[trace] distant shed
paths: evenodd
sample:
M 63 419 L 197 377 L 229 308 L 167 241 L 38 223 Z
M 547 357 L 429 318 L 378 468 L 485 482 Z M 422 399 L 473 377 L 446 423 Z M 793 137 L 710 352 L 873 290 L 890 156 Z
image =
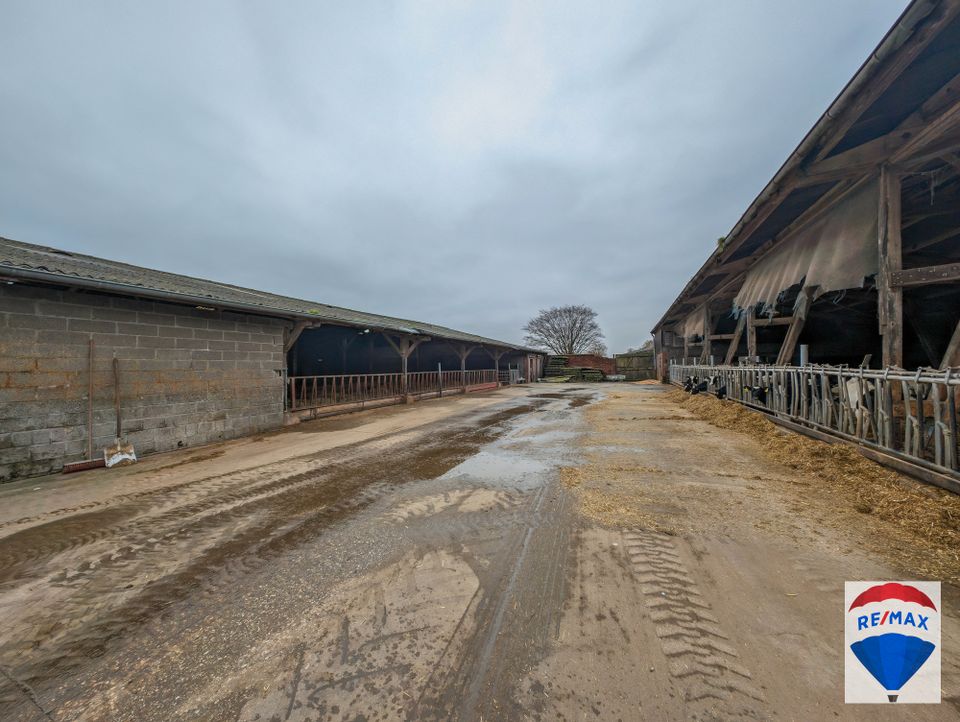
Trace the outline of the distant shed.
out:
M 47 247 L 0 238 L 0 481 L 58 470 L 66 463 L 95 456 L 116 438 L 115 389 L 118 383 L 122 433 L 141 455 L 267 431 L 303 417 L 443 393 L 456 393 L 497 386 L 500 369 L 517 368 L 527 380 L 539 378 L 544 356 L 536 350 L 432 324 L 363 312 L 145 268 Z

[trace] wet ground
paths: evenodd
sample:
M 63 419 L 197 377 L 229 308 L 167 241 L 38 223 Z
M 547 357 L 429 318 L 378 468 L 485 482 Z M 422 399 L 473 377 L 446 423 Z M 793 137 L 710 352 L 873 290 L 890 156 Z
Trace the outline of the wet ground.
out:
M 22 482 L 0 489 L 0 720 L 640 719 L 813 718 L 853 716 L 842 703 L 842 581 L 861 578 L 904 578 L 905 571 L 857 550 L 855 530 L 837 537 L 791 508 L 789 494 L 762 482 L 789 482 L 790 472 L 764 460 L 736 434 L 715 429 L 661 400 L 657 387 L 609 384 L 513 388 L 312 422 L 264 437 L 154 457 L 134 467 Z M 957 699 L 958 670 L 944 648 L 945 697 Z M 956 707 L 951 702 L 919 710 L 923 718 L 956 718 Z M 945 645 L 957 638 L 954 608 L 945 609 Z M 584 484 L 572 487 L 560 481 L 570 467 L 584 471 Z

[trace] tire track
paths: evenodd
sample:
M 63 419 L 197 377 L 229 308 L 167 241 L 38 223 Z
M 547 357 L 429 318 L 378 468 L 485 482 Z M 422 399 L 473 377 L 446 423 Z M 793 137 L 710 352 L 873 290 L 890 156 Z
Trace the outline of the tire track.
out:
M 129 522 L 74 535 L 62 544 L 43 548 L 52 557 L 50 550 L 89 546 L 109 536 L 122 538 L 118 548 L 98 552 L 75 568 L 77 579 L 48 580 L 52 586 L 61 585 L 63 593 L 53 599 L 43 583 L 9 590 L 14 595 L 32 594 L 36 603 L 19 603 L 19 612 L 0 621 L 4 641 L 0 647 L 5 665 L 41 692 L 79 669 L 167 607 L 192 593 L 208 593 L 240 583 L 243 576 L 321 533 L 328 526 L 352 515 L 400 484 L 439 476 L 503 432 L 506 420 L 530 410 L 530 406 L 519 406 L 483 417 L 477 426 L 461 425 L 394 454 L 344 460 L 332 465 L 319 457 L 310 464 L 313 468 L 291 475 L 290 463 L 276 465 L 263 481 L 263 467 L 230 475 L 227 487 L 248 482 L 251 486 L 226 494 L 208 488 L 205 498 L 152 515 L 146 514 Z M 56 522 L 60 529 L 73 530 L 67 519 Z M 13 541 L 22 550 L 24 536 Z M 12 542 L 10 538 L 0 541 L 0 549 Z M 126 582 L 140 580 L 132 591 Z M 6 558 L 22 558 L 7 550 Z M 0 683 L 0 698 L 7 692 Z
M 700 719 L 747 717 L 766 717 L 763 694 L 753 681 L 752 674 L 739 660 L 739 654 L 713 614 L 710 604 L 698 588 L 677 552 L 670 536 L 647 531 L 631 531 L 624 534 L 627 552 L 656 633 L 668 662 L 669 672 L 682 691 L 693 718 Z
M 0 540 L 0 585 L 34 575 L 38 561 L 112 537 L 124 537 L 127 542 L 138 543 L 137 536 L 159 537 L 191 517 L 212 509 L 221 509 L 263 496 L 286 491 L 303 484 L 316 481 L 318 472 L 336 470 L 355 463 L 366 442 L 359 442 L 350 446 L 201 478 L 173 486 L 117 497 L 108 508 L 54 520 L 16 532 Z M 478 426 L 461 426 L 452 432 L 448 430 L 439 438 L 446 438 L 453 448 L 474 436 L 486 434 L 508 419 L 530 410 L 530 406 L 522 406 L 491 414 Z M 421 471 L 428 479 L 431 467 L 428 462 Z M 410 457 L 409 453 L 401 451 L 398 456 Z M 439 444 L 433 443 L 424 448 L 436 448 Z M 157 506 L 164 510 L 152 513 Z

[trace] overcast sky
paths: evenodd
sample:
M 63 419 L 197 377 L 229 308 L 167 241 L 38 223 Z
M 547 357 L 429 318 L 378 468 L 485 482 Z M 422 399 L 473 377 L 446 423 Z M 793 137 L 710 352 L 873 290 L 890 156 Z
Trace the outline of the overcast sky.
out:
M 763 0 L 520 2 L 448 0 L 397 2 L 58 2 L 8 0 L 0 13 L 0 235 L 373 312 L 439 323 L 506 340 L 519 341 L 523 323 L 541 308 L 577 302 L 596 308 L 612 352 L 642 343 L 661 314 L 896 20 L 906 0 Z

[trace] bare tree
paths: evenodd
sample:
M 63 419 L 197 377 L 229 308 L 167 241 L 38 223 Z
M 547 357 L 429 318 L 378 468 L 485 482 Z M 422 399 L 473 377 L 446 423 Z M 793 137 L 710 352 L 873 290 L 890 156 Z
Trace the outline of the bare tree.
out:
M 529 321 L 523 328 L 526 333 L 525 342 L 532 346 L 546 349 L 556 354 L 570 354 L 593 353 L 600 348 L 605 354 L 606 348 L 603 342 L 603 334 L 596 320 L 597 313 L 587 306 L 571 305 L 541 310 L 537 316 Z

